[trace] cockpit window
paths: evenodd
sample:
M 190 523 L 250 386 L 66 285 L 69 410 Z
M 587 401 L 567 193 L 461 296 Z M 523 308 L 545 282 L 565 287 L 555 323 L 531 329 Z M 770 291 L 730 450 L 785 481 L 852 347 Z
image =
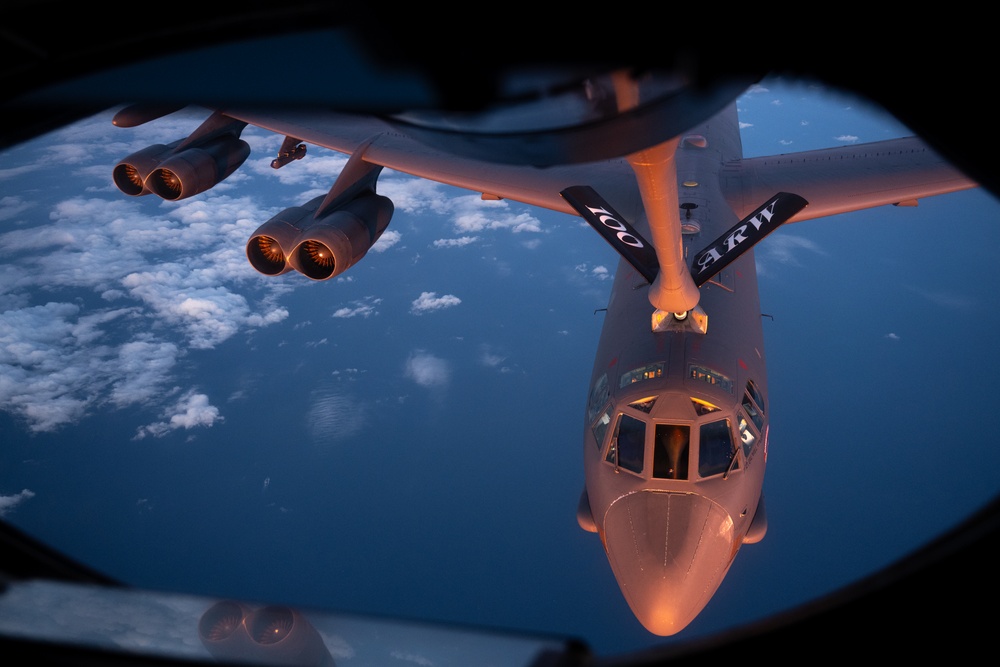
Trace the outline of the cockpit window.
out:
M 629 407 L 633 408 L 639 411 L 649 414 L 656 401 L 657 397 L 653 396 L 629 403 Z
M 764 420 L 762 414 L 750 397 L 750 393 L 745 393 L 742 402 L 742 406 L 746 413 L 754 423 L 758 431 L 762 430 Z
M 730 468 L 737 451 L 732 440 L 730 422 L 726 419 L 705 424 L 700 427 L 699 468 L 700 477 L 706 477 L 727 472 Z
M 691 397 L 692 404 L 698 417 L 720 410 L 719 407 L 709 402 L 697 398 Z
M 616 468 L 621 467 L 636 473 L 642 473 L 645 444 L 645 422 L 625 414 L 621 414 L 605 461 L 615 464 Z
M 592 424 L 592 430 L 598 449 L 602 447 L 607 429 L 611 419 L 611 406 L 609 405 L 601 414 L 599 418 Z
M 628 385 L 637 382 L 662 377 L 664 368 L 664 362 L 659 362 L 634 369 L 622 375 L 620 379 L 620 389 Z
M 756 436 L 750 427 L 743 413 L 740 411 L 739 418 L 739 430 L 745 456 L 749 456 L 749 454 L 753 448 Z
M 758 407 L 762 414 L 766 413 L 766 407 L 764 401 L 763 396 L 753 381 L 749 379 L 746 390 Z
M 588 421 L 592 422 L 600 409 L 605 405 L 610 396 L 610 391 L 607 374 L 602 374 L 597 380 L 591 390 L 588 402 Z
M 688 462 L 689 458 L 690 426 L 666 424 L 657 424 L 655 433 L 653 478 L 687 480 Z
M 733 381 L 725 375 L 713 370 L 699 365 L 691 364 L 689 367 L 689 377 L 694 380 L 705 382 L 712 385 L 718 386 L 731 394 L 733 391 Z

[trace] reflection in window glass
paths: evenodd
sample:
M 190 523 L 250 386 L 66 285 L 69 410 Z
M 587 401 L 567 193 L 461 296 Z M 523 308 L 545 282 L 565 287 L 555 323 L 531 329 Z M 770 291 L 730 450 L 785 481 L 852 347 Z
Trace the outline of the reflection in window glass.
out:
M 743 449 L 745 456 L 748 456 L 753 447 L 756 438 L 746 419 L 745 415 L 741 412 L 739 416 L 739 428 L 741 440 L 743 444 Z
M 613 463 L 618 467 L 624 468 L 633 472 L 641 473 L 643 466 L 645 435 L 645 422 L 621 413 L 615 435 L 612 440 L 606 460 Z
M 709 402 L 697 398 L 691 397 L 692 404 L 697 415 L 700 416 L 720 410 L 719 407 Z
M 592 431 L 595 438 L 598 449 L 602 447 L 605 435 L 610 421 L 611 407 L 609 406 L 592 426 Z
M 655 432 L 654 457 L 654 467 L 653 474 L 654 478 L 683 480 L 689 478 L 687 473 L 689 457 L 690 427 L 688 426 L 665 424 L 657 424 Z
M 608 379 L 606 374 L 602 374 L 595 383 L 591 390 L 588 402 L 588 421 L 592 422 L 600 409 L 608 400 L 610 393 Z
M 762 413 L 766 413 L 766 408 L 763 397 L 756 385 L 751 379 L 747 384 L 747 391 Z
M 702 478 L 726 472 L 736 455 L 736 450 L 732 440 L 729 420 L 721 420 L 702 425 L 700 429 L 699 464 L 699 474 Z
M 629 403 L 629 407 L 630 407 L 648 414 L 650 413 L 656 401 L 657 397 L 653 396 Z
M 743 398 L 742 405 L 744 409 L 759 431 L 763 428 L 763 417 L 751 399 L 749 394 L 745 393 Z

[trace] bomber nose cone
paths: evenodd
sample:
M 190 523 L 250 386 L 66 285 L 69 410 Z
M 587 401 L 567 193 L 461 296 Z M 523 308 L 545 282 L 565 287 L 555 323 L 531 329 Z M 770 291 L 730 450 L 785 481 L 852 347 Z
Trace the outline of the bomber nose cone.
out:
M 714 594 L 725 575 L 739 545 L 734 540 L 734 524 L 728 512 L 710 499 L 694 494 L 647 491 L 638 491 L 619 498 L 609 507 L 604 524 L 606 549 L 609 562 L 625 598 L 637 618 L 648 631 L 661 636 L 673 635 L 685 628 L 701 611 Z

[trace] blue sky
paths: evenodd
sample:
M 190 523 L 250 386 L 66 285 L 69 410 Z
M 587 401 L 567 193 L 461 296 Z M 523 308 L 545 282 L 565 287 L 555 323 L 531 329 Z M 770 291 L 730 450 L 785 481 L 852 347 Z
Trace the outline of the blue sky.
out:
M 206 114 L 183 112 L 130 131 L 111 126 L 113 110 L 0 155 L 0 425 L 7 436 L 0 451 L 0 516 L 124 581 L 150 588 L 579 636 L 603 654 L 692 638 L 804 602 L 884 566 L 952 525 L 996 494 L 998 454 L 981 432 L 980 405 L 990 405 L 1000 364 L 991 350 L 997 282 L 986 243 L 999 209 L 991 196 L 976 190 L 923 201 L 917 209 L 889 207 L 791 226 L 773 233 L 757 250 L 768 357 L 772 419 L 766 492 L 771 527 L 764 542 L 744 548 L 715 598 L 685 632 L 671 640 L 643 631 L 625 604 L 596 537 L 578 529 L 574 513 L 582 483 L 581 428 L 587 381 L 617 258 L 581 220 L 385 172 L 378 186 L 397 206 L 389 230 L 361 263 L 336 280 L 315 284 L 296 274 L 268 280 L 248 267 L 243 246 L 255 228 L 277 212 L 326 192 L 347 158 L 320 149 L 276 172 L 268 166 L 282 139 L 251 127 L 243 134 L 254 151 L 242 168 L 213 190 L 183 202 L 127 198 L 110 183 L 114 162 L 136 149 L 186 136 Z M 885 139 L 908 132 L 863 103 L 771 80 L 740 99 L 745 154 L 762 155 Z

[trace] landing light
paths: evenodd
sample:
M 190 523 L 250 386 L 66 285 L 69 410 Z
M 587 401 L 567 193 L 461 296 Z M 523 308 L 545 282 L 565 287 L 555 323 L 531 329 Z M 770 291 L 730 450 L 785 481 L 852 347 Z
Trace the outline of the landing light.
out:
M 707 332 L 708 316 L 700 306 L 696 306 L 693 310 L 679 313 L 674 313 L 656 309 L 651 316 L 651 330 L 655 332 L 678 331 L 686 331 L 703 334 Z

